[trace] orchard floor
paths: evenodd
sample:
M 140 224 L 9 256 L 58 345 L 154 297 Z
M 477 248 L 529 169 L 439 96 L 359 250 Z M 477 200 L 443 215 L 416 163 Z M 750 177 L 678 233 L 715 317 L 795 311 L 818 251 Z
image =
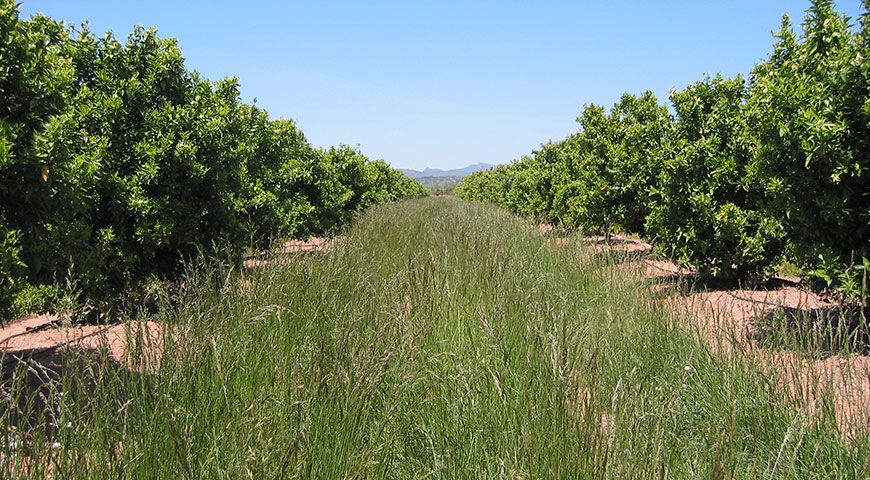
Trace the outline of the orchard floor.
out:
M 802 287 L 798 277 L 777 276 L 760 285 L 751 287 L 734 282 L 700 278 L 693 271 L 682 269 L 671 261 L 652 259 L 652 245 L 637 239 L 616 235 L 609 239 L 598 236 L 587 236 L 575 241 L 583 257 L 615 252 L 618 263 L 611 267 L 614 275 L 638 274 L 647 279 L 665 303 L 681 313 L 680 318 L 690 318 L 715 353 L 726 354 L 738 351 L 769 372 L 776 372 L 782 392 L 800 401 L 810 411 L 828 408 L 836 417 L 844 436 L 866 435 L 870 428 L 870 342 L 866 332 L 854 332 L 849 345 L 837 333 L 837 325 L 851 322 L 852 330 L 868 328 L 854 315 L 850 315 L 841 307 Z M 571 245 L 572 239 L 558 234 L 551 241 L 557 245 Z M 538 228 L 544 236 L 557 231 L 547 224 Z M 826 399 L 833 399 L 833 404 L 826 404 Z
M 837 309 L 801 289 L 794 279 L 779 279 L 756 289 L 702 279 L 656 257 L 650 246 L 636 239 L 582 237 L 575 232 L 543 231 L 494 207 L 448 199 L 429 199 L 382 207 L 364 216 L 335 241 L 290 242 L 271 252 L 254 252 L 237 271 L 206 264 L 180 284 L 172 306 L 138 321 L 95 326 L 71 326 L 54 316 L 27 316 L 0 329 L 4 381 L 0 386 L 6 444 L 0 444 L 0 476 L 38 478 L 237 478 L 347 478 L 505 478 L 720 478 L 721 466 L 730 466 L 734 478 L 862 478 L 870 471 L 866 409 L 870 368 L 862 351 L 827 341 L 825 323 L 812 318 Z M 818 335 L 805 345 L 782 324 L 801 332 L 803 314 Z
M 4 357 L 4 367 L 13 362 L 13 358 L 32 358 L 33 362 L 45 358 L 51 358 L 56 351 L 63 348 L 104 351 L 112 361 L 125 364 L 130 340 L 138 337 L 138 329 L 143 329 L 146 342 L 154 349 L 159 344 L 163 325 L 154 321 L 135 321 L 117 322 L 104 325 L 83 324 L 65 325 L 60 315 L 44 313 L 30 315 L 14 319 L 0 328 L 0 349 Z M 275 261 L 282 263 L 292 260 L 292 254 L 320 251 L 332 245 L 333 240 L 315 237 L 307 241 L 295 240 L 287 241 L 279 248 L 272 252 L 262 252 L 246 257 L 243 262 L 243 268 L 251 268 Z
M 800 400 L 809 410 L 829 408 L 834 412 L 845 436 L 857 435 L 870 430 L 870 356 L 866 356 L 868 344 L 858 345 L 861 352 L 844 355 L 836 351 L 838 345 L 833 345 L 824 318 L 838 315 L 838 306 L 801 287 L 797 278 L 778 277 L 755 289 L 726 282 L 704 281 L 695 277 L 694 272 L 682 270 L 672 262 L 650 259 L 651 245 L 642 241 L 622 236 L 573 238 L 548 225 L 540 225 L 539 230 L 553 245 L 570 246 L 575 242 L 583 257 L 616 252 L 626 258 L 612 267 L 614 275 L 622 275 L 640 272 L 660 294 L 663 301 L 695 321 L 699 332 L 708 342 L 713 352 L 724 353 L 739 351 L 769 371 L 777 371 L 782 391 Z M 83 351 L 130 369 L 127 357 L 132 342 L 138 341 L 147 349 L 152 368 L 159 363 L 163 325 L 153 321 L 130 321 L 105 325 L 64 325 L 58 314 L 39 314 L 19 318 L 0 328 L 0 349 L 2 356 L 4 378 L 22 363 L 37 371 L 49 373 L 37 377 L 47 382 L 59 375 L 65 352 L 72 350 Z M 270 262 L 287 263 L 297 254 L 321 251 L 334 245 L 335 240 L 313 238 L 307 241 L 290 240 L 273 252 L 263 252 L 247 257 L 242 264 L 246 269 Z M 817 336 L 815 345 L 787 345 L 788 338 L 769 338 L 768 329 L 776 321 L 799 334 Z M 831 392 L 835 405 L 824 405 L 822 392 Z
M 94 367 L 144 371 L 152 371 L 159 366 L 163 344 L 164 327 L 162 323 L 151 320 L 131 320 L 101 324 L 71 324 L 55 312 L 28 315 L 14 319 L 0 328 L 0 360 L 2 364 L 1 378 L 8 381 L 17 370 L 23 368 L 27 370 L 28 391 L 42 391 L 50 388 L 63 374 L 67 358 L 79 360 L 84 359 Z M 243 268 L 257 267 L 269 262 L 285 263 L 291 261 L 294 255 L 319 251 L 331 245 L 335 241 L 315 237 L 307 241 L 293 240 L 285 242 L 281 247 L 270 252 L 262 252 L 246 257 L 243 262 Z M 136 358 L 136 365 L 131 365 L 131 350 Z
M 20 318 L 0 329 L 0 343 L 4 356 L 4 366 L 14 358 L 22 359 L 31 357 L 35 360 L 48 356 L 56 350 L 66 348 L 105 351 L 109 358 L 120 363 L 125 362 L 131 337 L 141 328 L 151 342 L 160 342 L 161 325 L 153 321 L 132 321 L 107 325 L 80 325 L 64 326 L 58 314 L 41 314 Z

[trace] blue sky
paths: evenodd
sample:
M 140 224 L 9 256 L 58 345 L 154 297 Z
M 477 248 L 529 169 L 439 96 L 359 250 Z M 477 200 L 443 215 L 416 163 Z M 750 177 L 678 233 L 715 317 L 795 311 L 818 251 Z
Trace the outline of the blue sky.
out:
M 93 33 L 110 30 L 123 40 L 136 24 L 157 27 L 161 36 L 177 38 L 189 68 L 215 80 L 228 76 L 239 76 L 244 99 L 267 109 L 272 117 L 294 118 L 312 144 L 320 148 L 342 143 L 358 146 L 368 157 L 382 158 L 398 168 L 455 168 L 478 162 L 505 163 L 532 151 L 549 140 L 560 140 L 578 128 L 575 120 L 586 102 L 611 106 L 625 92 L 654 91 L 663 102 L 670 89 L 681 89 L 711 72 L 729 76 L 747 72 L 770 53 L 783 12 L 799 25 L 810 2 L 801 0 L 653 1 L 443 1 L 433 2 L 233 1 L 22 0 L 21 16 L 39 13 L 76 23 L 88 20 Z M 855 18 L 862 12 L 860 0 L 839 0 L 837 9 Z

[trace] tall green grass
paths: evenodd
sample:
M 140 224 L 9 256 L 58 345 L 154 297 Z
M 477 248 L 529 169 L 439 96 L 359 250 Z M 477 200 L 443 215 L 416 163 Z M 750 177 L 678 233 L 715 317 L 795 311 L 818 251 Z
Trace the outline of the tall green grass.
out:
M 373 209 L 359 218 L 328 252 L 299 254 L 290 260 L 238 272 L 215 265 L 192 269 L 174 307 L 160 313 L 167 330 L 160 367 L 120 368 L 109 363 L 69 361 L 59 383 L 47 393 L 48 414 L 8 404 L 1 427 L 27 445 L 3 446 L 5 474 L 43 477 L 49 470 L 58 478 L 466 478 L 863 478 L 869 475 L 870 444 L 865 436 L 844 441 L 832 415 L 804 413 L 779 393 L 775 382 L 737 354 L 718 355 L 656 302 L 638 277 L 606 266 L 608 259 L 579 259 L 575 249 L 548 245 L 531 225 L 496 208 L 444 197 L 402 202 Z M 12 425 L 23 409 L 40 420 L 30 429 Z

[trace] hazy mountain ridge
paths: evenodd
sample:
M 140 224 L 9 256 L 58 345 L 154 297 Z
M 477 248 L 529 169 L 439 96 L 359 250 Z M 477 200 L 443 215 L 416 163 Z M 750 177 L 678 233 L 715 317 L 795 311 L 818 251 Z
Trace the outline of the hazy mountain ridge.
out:
M 496 166 L 488 163 L 477 163 L 466 167 L 455 169 L 446 170 L 426 168 L 422 171 L 411 169 L 400 169 L 404 174 L 412 178 L 417 179 L 423 177 L 463 177 L 480 170 L 484 170 Z

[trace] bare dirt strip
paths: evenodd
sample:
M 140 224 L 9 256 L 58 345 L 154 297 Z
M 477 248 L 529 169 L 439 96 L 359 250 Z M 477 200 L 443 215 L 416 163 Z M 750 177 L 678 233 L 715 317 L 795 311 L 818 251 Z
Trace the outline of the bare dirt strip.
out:
M 0 346 L 3 352 L 4 362 L 10 361 L 12 357 L 37 356 L 47 351 L 65 347 L 76 349 L 105 350 L 112 359 L 124 363 L 127 359 L 128 345 L 143 333 L 146 344 L 157 345 L 161 340 L 161 325 L 152 321 L 133 321 L 108 325 L 80 325 L 64 326 L 60 316 L 56 314 L 41 314 L 21 318 L 0 329 Z
M 679 313 L 681 318 L 694 319 L 695 327 L 715 352 L 722 354 L 737 354 L 753 362 L 775 378 L 783 395 L 789 395 L 810 418 L 821 412 L 833 416 L 846 438 L 870 435 L 870 355 L 870 339 L 858 337 L 857 352 L 846 356 L 839 354 L 843 346 L 836 342 L 837 323 L 851 322 L 853 327 L 860 327 L 861 319 L 847 313 L 843 306 L 828 301 L 803 287 L 798 278 L 776 277 L 758 286 L 750 287 L 733 282 L 701 278 L 692 270 L 680 269 L 674 262 L 650 259 L 651 245 L 639 240 L 617 235 L 607 239 L 603 237 L 584 237 L 579 243 L 584 253 L 595 255 L 606 251 L 626 254 L 625 262 L 611 267 L 621 274 L 640 274 L 648 280 L 665 304 Z M 568 243 L 569 239 L 556 237 L 551 240 L 558 244 Z M 551 231 L 541 226 L 541 232 Z
M 149 349 L 159 351 L 162 340 L 162 325 L 153 321 L 131 321 L 102 325 L 83 324 L 67 325 L 59 314 L 35 314 L 16 319 L 8 323 L 0 329 L 0 350 L 3 358 L 4 372 L 19 359 L 27 359 L 34 363 L 49 363 L 59 361 L 57 353 L 60 349 L 89 350 L 106 353 L 111 360 L 125 365 L 128 361 L 128 351 L 132 341 L 139 342 Z M 315 237 L 306 241 L 298 240 L 287 241 L 274 251 L 265 251 L 246 257 L 243 261 L 243 268 L 251 268 L 274 262 L 282 263 L 292 260 L 294 254 L 321 251 L 331 246 L 336 240 Z

